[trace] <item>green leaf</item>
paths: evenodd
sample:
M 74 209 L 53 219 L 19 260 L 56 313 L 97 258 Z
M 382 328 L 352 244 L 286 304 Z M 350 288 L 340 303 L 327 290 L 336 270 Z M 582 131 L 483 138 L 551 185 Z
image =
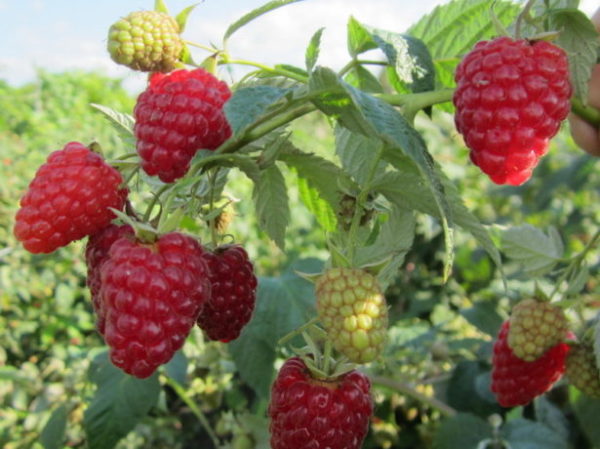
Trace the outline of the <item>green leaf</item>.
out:
M 187 373 L 188 361 L 185 355 L 182 350 L 178 350 L 175 354 L 171 360 L 165 365 L 166 374 L 173 379 L 179 384 L 183 386 L 187 385 Z
M 343 87 L 342 82 L 334 71 L 330 69 L 322 67 L 317 67 L 310 76 L 309 83 L 309 87 L 312 94 L 315 95 L 313 102 L 315 106 L 328 115 L 336 119 L 345 127 L 355 132 L 366 135 L 373 135 L 375 131 L 368 121 L 367 122 L 363 116 L 354 104 Z
M 280 248 L 284 251 L 285 245 L 285 231 L 290 219 L 289 201 L 285 181 L 280 169 L 274 164 L 260 172 L 260 176 L 254 186 L 253 195 L 259 225 L 276 244 Z
M 498 312 L 495 304 L 489 301 L 478 301 L 473 307 L 460 311 L 461 315 L 471 324 L 481 331 L 495 338 L 504 320 L 504 319 Z
M 298 176 L 298 182 L 297 184 L 301 200 L 312 214 L 323 229 L 328 232 L 335 232 L 337 225 L 337 221 L 334 209 L 331 205 L 320 196 L 319 191 L 315 188 L 311 187 L 309 181 L 305 178 Z
M 562 439 L 566 440 L 569 438 L 570 430 L 570 425 L 569 421 L 561 409 L 544 396 L 539 396 L 534 400 L 534 405 L 536 420 L 547 427 L 553 430 L 560 435 Z
M 567 52 L 569 59 L 569 66 L 572 84 L 575 91 L 575 96 L 582 100 L 586 105 L 588 94 L 588 83 L 591 77 L 593 68 L 595 64 L 600 46 L 599 34 L 591 20 L 581 11 L 576 9 L 564 9 L 553 11 L 549 16 L 551 27 L 560 31 L 559 35 L 556 42 L 560 46 Z
M 407 157 L 394 152 L 393 159 L 397 172 L 384 173 L 373 187 L 391 201 L 407 207 L 430 215 L 439 218 L 439 211 L 435 204 L 431 193 L 426 187 L 421 175 L 414 164 Z M 487 230 L 480 222 L 465 206 L 455 185 L 446 177 L 442 175 L 441 178 L 451 210 L 454 223 L 472 234 L 489 255 L 497 266 L 502 270 L 502 264 L 500 254 L 493 242 Z
M 45 449 L 59 449 L 63 447 L 64 437 L 67 423 L 68 413 L 68 409 L 66 405 L 62 404 L 53 411 L 49 419 L 43 429 L 40 435 L 40 441 L 44 448 Z
M 497 35 L 490 17 L 490 10 L 491 2 L 487 0 L 455 0 L 436 7 L 431 13 L 424 16 L 408 30 L 408 34 L 421 40 L 428 49 L 432 57 L 436 71 L 436 78 L 438 87 L 455 87 L 454 72 L 460 60 L 478 41 L 490 38 Z M 498 0 L 493 2 L 493 10 L 499 21 L 505 26 L 512 22 L 519 13 L 521 7 L 513 2 Z M 454 107 L 449 103 L 442 106 L 444 110 L 451 111 Z
M 135 119 L 131 115 L 119 112 L 111 108 L 101 105 L 92 103 L 89 105 L 101 112 L 113 126 L 119 134 L 121 136 L 127 141 L 134 135 L 134 131 Z
M 273 364 L 276 358 L 276 350 L 278 340 L 310 319 L 315 313 L 314 285 L 297 275 L 294 271 L 311 273 L 321 271 L 323 263 L 315 259 L 306 259 L 298 261 L 283 272 L 280 277 L 261 277 L 258 284 L 256 307 L 252 320 L 244 329 L 240 337 L 228 345 L 233 358 L 243 380 L 249 384 L 262 399 L 268 397 L 274 373 Z
M 303 0 L 273 0 L 258 8 L 245 15 L 239 19 L 229 26 L 224 35 L 223 41 L 227 41 L 231 35 L 244 26 L 255 19 L 266 13 L 289 4 L 298 2 Z
M 384 152 L 383 158 L 394 164 L 394 157 L 387 156 L 391 152 L 400 152 L 410 158 L 417 166 L 427 183 L 427 187 L 431 192 L 439 212 L 439 216 L 444 232 L 446 251 L 446 257 L 444 267 L 444 279 L 448 279 L 452 264 L 454 240 L 452 230 L 452 218 L 442 184 L 434 168 L 434 162 L 427 150 L 425 142 L 422 137 L 406 120 L 398 111 L 388 104 L 346 84 L 345 88 L 365 119 L 376 131 L 376 135 L 389 145 L 390 151 Z
M 518 262 L 526 275 L 529 277 L 540 276 L 550 271 L 563 256 L 564 250 L 563 244 L 556 228 L 550 227 L 547 235 L 540 230 L 530 225 L 523 225 L 505 230 L 502 234 L 502 252 L 508 257 Z
M 490 374 L 488 369 L 482 367 L 480 363 L 476 361 L 461 361 L 456 366 L 448 383 L 447 392 L 447 400 L 449 405 L 459 411 L 473 413 L 484 417 L 494 413 L 499 413 L 501 409 L 494 397 L 489 390 L 489 385 L 484 390 L 482 395 L 479 393 L 478 382 L 485 378 L 490 379 Z
M 509 443 L 512 449 L 568 449 L 568 444 L 565 438 L 555 431 L 540 423 L 519 418 L 510 421 L 502 428 L 501 433 L 502 437 Z
M 383 144 L 381 139 L 365 136 L 361 134 L 355 133 L 341 126 L 336 126 L 335 133 L 336 153 L 339 157 L 345 171 L 351 175 L 357 182 L 360 186 L 365 186 L 372 169 L 377 173 L 384 173 L 386 169 L 386 161 L 379 161 L 377 167 L 373 168 L 374 155 L 380 150 Z
M 113 448 L 118 441 L 133 429 L 140 419 L 144 417 L 157 402 L 160 390 L 160 385 L 156 374 L 146 379 L 138 379 L 128 375 L 113 365 L 109 360 L 107 352 L 103 352 L 96 357 L 92 363 L 89 374 L 89 380 L 97 385 L 97 389 L 91 402 L 84 415 L 84 423 L 89 449 L 106 449 Z
M 592 398 L 584 394 L 580 394 L 578 398 L 573 405 L 573 409 L 577 418 L 578 423 L 586 436 L 594 448 L 600 447 L 600 426 L 598 426 L 598 416 L 600 416 L 600 400 Z
M 356 29 L 362 27 L 364 31 L 361 36 L 367 33 L 371 38 L 375 45 L 381 49 L 386 56 L 391 67 L 394 68 L 396 77 L 413 92 L 420 92 L 433 90 L 435 86 L 435 69 L 432 58 L 426 45 L 419 39 L 412 36 L 395 33 L 375 28 L 355 22 L 352 27 Z
M 399 267 L 404 263 L 405 256 L 412 246 L 415 232 L 415 221 L 413 212 L 393 204 L 392 209 L 387 215 L 387 221 L 382 225 L 378 235 L 373 244 L 357 248 L 355 262 L 357 266 L 371 266 L 389 258 L 389 261 L 377 276 L 383 290 L 385 290 L 391 281 L 397 276 Z
M 322 34 L 325 28 L 321 28 L 316 31 L 312 37 L 308 46 L 306 50 L 305 58 L 305 62 L 308 72 L 312 71 L 318 59 L 319 54 L 320 50 L 320 45 Z
M 434 437 L 433 444 L 433 449 L 478 449 L 483 446 L 479 446 L 480 442 L 485 440 L 489 440 L 493 437 L 492 428 L 487 422 L 482 419 L 471 414 L 463 413 L 459 414 L 442 422 Z
M 296 149 L 290 149 L 280 155 L 280 160 L 290 167 L 295 169 L 300 177 L 306 179 L 310 186 L 318 191 L 320 196 L 330 204 L 333 209 L 337 209 L 341 198 L 342 193 L 338 185 L 340 182 L 346 185 L 356 186 L 345 172 L 340 167 L 329 161 L 312 153 L 306 153 Z
M 349 19 L 347 27 L 347 42 L 349 54 L 354 57 L 366 51 L 377 48 L 377 44 L 373 40 L 369 32 L 355 19 L 351 16 Z
M 375 75 L 361 65 L 354 65 L 346 75 L 344 79 L 347 83 L 366 92 L 373 93 L 383 93 L 384 90 L 381 84 Z
M 254 87 L 248 87 L 237 90 L 224 106 L 224 111 L 227 119 L 232 129 L 234 135 L 238 136 L 244 132 L 246 128 L 256 122 L 262 116 L 276 103 L 289 93 L 290 89 L 281 88 L 270 86 L 258 86 Z
M 194 10 L 199 3 L 197 3 L 187 7 L 179 13 L 176 15 L 175 19 L 179 27 L 179 33 L 183 33 L 185 29 L 190 13 Z
M 583 261 L 576 271 L 570 277 L 568 281 L 568 287 L 565 293 L 571 295 L 578 294 L 585 286 L 590 277 L 590 272 L 589 267 L 586 261 Z

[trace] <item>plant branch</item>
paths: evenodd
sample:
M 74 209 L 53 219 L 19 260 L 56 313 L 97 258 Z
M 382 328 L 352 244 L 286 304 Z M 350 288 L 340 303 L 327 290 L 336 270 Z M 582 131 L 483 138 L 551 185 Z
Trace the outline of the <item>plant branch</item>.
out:
M 600 127 L 600 110 L 593 107 L 584 105 L 582 101 L 578 98 L 574 97 L 571 100 L 571 111 L 580 117 L 587 122 L 596 127 Z
M 385 377 L 381 376 L 372 376 L 371 381 L 375 384 L 386 387 L 411 397 L 419 401 L 439 410 L 442 413 L 447 416 L 453 416 L 457 414 L 456 410 L 445 403 L 436 398 L 425 395 L 417 391 L 411 386 L 408 384 Z
M 304 83 L 308 82 L 308 78 L 299 74 L 282 68 L 278 68 L 272 67 L 259 63 L 252 61 L 233 59 L 228 59 L 226 58 L 218 62 L 220 65 L 229 64 L 243 65 L 255 67 L 272 74 L 283 76 Z
M 441 90 L 431 91 L 419 93 L 405 94 L 375 94 L 374 96 L 381 99 L 394 106 L 404 106 L 407 115 L 415 114 L 420 110 L 433 105 L 446 102 L 451 101 L 454 93 L 454 89 L 443 89 Z
M 217 53 L 220 51 L 219 50 L 212 47 L 207 46 L 190 41 L 184 40 L 184 43 L 190 46 L 202 49 L 212 53 Z

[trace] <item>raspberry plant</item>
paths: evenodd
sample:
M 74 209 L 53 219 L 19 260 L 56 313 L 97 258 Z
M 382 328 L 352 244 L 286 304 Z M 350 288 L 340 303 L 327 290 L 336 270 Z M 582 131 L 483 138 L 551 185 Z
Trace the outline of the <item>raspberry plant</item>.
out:
M 600 348 L 575 341 L 599 332 L 597 322 L 588 320 L 589 306 L 598 296 L 596 244 L 600 238 L 595 211 L 582 210 L 576 219 L 597 224 L 585 239 L 528 224 L 511 226 L 500 214 L 516 205 L 499 202 L 504 194 L 531 201 L 522 190 L 492 190 L 491 203 L 501 205 L 493 220 L 482 220 L 469 206 L 477 190 L 462 187 L 463 174 L 485 172 L 485 184 L 532 185 L 533 195 L 549 204 L 558 179 L 580 176 L 576 170 L 555 173 L 539 159 L 562 149 L 550 143 L 570 110 L 599 126 L 599 112 L 586 104 L 587 84 L 600 47 L 593 24 L 569 2 L 515 4 L 507 1 L 455 0 L 440 6 L 403 33 L 382 30 L 352 17 L 347 21 L 349 62 L 337 71 L 319 58 L 323 29 L 317 30 L 308 43 L 304 67 L 248 61 L 230 54 L 227 45 L 245 25 L 276 8 L 292 6 L 297 0 L 274 0 L 240 18 L 226 30 L 220 45 L 190 42 L 184 35 L 193 6 L 174 16 L 157 0 L 154 11 L 134 12 L 109 27 L 107 48 L 114 61 L 148 73 L 148 85 L 129 112 L 93 104 L 114 126 L 128 152 L 116 155 L 104 143 L 68 144 L 105 172 L 100 176 L 78 159 L 54 168 L 55 152 L 34 178 L 16 216 L 14 234 L 31 253 L 47 253 L 87 236 L 87 279 L 97 330 L 110 351 L 84 355 L 95 390 L 82 415 L 86 441 L 89 448 L 114 448 L 147 414 L 162 413 L 177 401 L 193 414 L 207 447 L 335 447 L 408 447 L 458 448 L 530 445 L 568 448 L 570 435 L 554 425 L 551 417 L 569 413 L 551 393 L 569 388 L 561 377 L 566 368 L 572 383 L 584 393 L 596 392 Z M 237 392 L 245 406 L 210 417 L 192 397 L 200 379 L 187 371 L 195 358 L 210 361 L 205 372 L 244 385 Z M 45 448 L 61 446 L 72 414 L 81 413 L 83 397 L 55 407 L 41 434 Z M 298 144 L 295 134 L 303 120 L 325 120 L 332 144 L 322 151 Z M 289 249 L 296 197 L 311 214 L 312 240 Z M 558 315 L 556 333 L 545 339 L 547 323 L 529 322 L 538 312 L 516 305 L 524 298 L 536 298 Z M 458 170 L 435 144 L 428 130 L 437 126 L 460 152 Z M 489 275 L 464 276 L 476 253 Z M 230 193 L 238 182 L 251 182 L 252 193 L 235 201 Z M 233 83 L 223 69 L 236 64 L 252 68 Z M 287 268 L 280 261 L 290 253 L 307 251 L 312 244 L 320 260 L 289 256 Z M 254 238 L 274 256 L 262 266 L 251 260 L 259 255 Z M 445 337 L 458 327 L 478 343 Z M 407 320 L 418 320 L 426 329 L 412 335 Z M 411 365 L 425 342 L 430 351 Z M 589 427 L 582 421 L 578 434 L 589 436 Z M 575 374 L 576 366 L 585 366 L 585 376 Z M 511 322 L 504 320 L 514 304 Z M 485 288 L 472 286 L 485 278 Z M 433 313 L 439 301 L 444 311 Z

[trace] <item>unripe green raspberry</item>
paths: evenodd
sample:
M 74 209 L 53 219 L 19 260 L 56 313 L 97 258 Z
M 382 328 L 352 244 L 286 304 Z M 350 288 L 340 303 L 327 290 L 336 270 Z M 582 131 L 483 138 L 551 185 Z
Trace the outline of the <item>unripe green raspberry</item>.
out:
M 562 341 L 568 332 L 567 321 L 562 309 L 551 304 L 533 299 L 527 299 L 520 302 L 513 308 L 510 319 L 510 329 L 508 335 L 508 344 L 516 356 L 525 361 L 530 362 L 538 359 L 549 349 Z
M 183 42 L 179 34 L 179 27 L 176 21 L 167 14 L 156 11 L 136 11 L 116 22 L 110 27 L 107 47 L 112 59 L 118 63 L 140 71 L 150 71 L 169 72 L 175 68 L 183 49 Z
M 321 322 L 325 328 L 336 349 L 347 357 L 352 363 L 368 363 L 380 355 L 385 345 L 387 333 L 387 305 L 376 278 L 361 269 L 339 268 L 332 268 L 320 277 L 316 283 L 317 310 Z
M 592 346 L 585 344 L 577 344 L 572 345 L 566 360 L 566 375 L 571 384 L 589 396 L 595 398 L 600 399 L 600 372 L 596 364 L 596 360 Z

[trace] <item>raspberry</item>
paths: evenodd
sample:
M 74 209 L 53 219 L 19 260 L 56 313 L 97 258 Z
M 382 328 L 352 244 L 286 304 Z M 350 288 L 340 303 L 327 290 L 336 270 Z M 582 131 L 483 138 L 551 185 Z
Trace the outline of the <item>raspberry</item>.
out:
M 508 345 L 507 339 L 510 326 L 509 321 L 504 321 L 494 346 L 491 390 L 495 393 L 499 404 L 504 407 L 510 407 L 527 404 L 534 398 L 548 391 L 557 380 L 561 377 L 565 370 L 565 360 L 570 347 L 564 343 L 560 343 L 552 347 L 540 358 L 532 362 L 526 362 L 515 356 Z
M 281 368 L 272 387 L 271 396 L 268 412 L 270 419 L 271 445 L 272 449 L 298 449 L 302 448 L 321 449 L 359 449 L 369 427 L 369 421 L 373 411 L 373 404 L 370 394 L 370 381 L 365 375 L 357 371 L 352 371 L 332 380 L 321 380 L 313 378 L 304 362 L 298 356 L 287 360 Z
M 159 365 L 166 363 L 183 344 L 204 304 L 210 296 L 210 286 L 207 267 L 202 257 L 202 249 L 198 242 L 190 237 L 174 232 L 162 236 L 154 243 L 148 244 L 126 236 L 115 241 L 110 248 L 108 258 L 100 268 L 101 281 L 100 298 L 105 319 L 104 338 L 110 348 L 110 356 L 113 363 L 127 373 L 139 378 L 149 377 Z
M 528 180 L 540 157 L 547 152 L 548 142 L 557 132 L 561 123 L 570 111 L 569 99 L 572 91 L 566 53 L 560 48 L 546 41 L 515 40 L 508 37 L 499 37 L 493 40 L 480 42 L 464 58 L 458 66 L 455 75 L 457 86 L 453 99 L 456 109 L 455 124 L 471 151 L 470 156 L 472 161 L 497 184 L 519 185 Z
M 567 357 L 566 364 L 566 376 L 571 384 L 589 396 L 595 398 L 600 399 L 600 372 L 596 363 L 596 358 L 592 346 L 585 344 L 574 344 L 571 348 Z
M 137 150 L 142 160 L 142 166 L 148 175 L 158 175 L 161 180 L 168 183 L 183 176 L 189 168 L 189 163 L 199 149 L 214 150 L 230 137 L 231 130 L 223 111 L 223 105 L 230 98 L 231 93 L 227 85 L 202 69 L 190 70 L 178 70 L 167 75 L 155 74 L 151 79 L 149 86 L 138 98 L 134 111 L 136 122 L 134 130 L 137 141 Z
M 93 308 L 97 315 L 97 328 L 100 334 L 104 334 L 105 318 L 100 299 L 100 266 L 107 260 L 109 249 L 115 241 L 122 237 L 129 236 L 133 236 L 133 229 L 128 225 L 116 225 L 112 224 L 90 236 L 86 247 L 85 254 L 87 269 L 87 284 L 91 293 Z
M 316 284 L 317 308 L 320 320 L 325 328 L 336 349 L 347 357 L 352 363 L 367 363 L 375 359 L 382 351 L 385 345 L 387 329 L 387 306 L 376 278 L 361 269 L 339 268 L 332 268 L 319 278 Z
M 115 62 L 140 71 L 151 71 L 168 72 L 175 69 L 183 49 L 183 42 L 179 34 L 180 30 L 176 21 L 168 15 L 157 11 L 136 11 L 121 19 L 112 25 L 109 30 L 107 49 Z
M 205 305 L 198 318 L 198 324 L 206 333 L 211 340 L 217 340 L 228 342 L 237 338 L 245 325 L 249 322 L 255 305 L 257 281 L 253 271 L 253 267 L 245 250 L 240 245 L 231 245 L 218 248 L 213 252 L 204 252 L 203 257 L 209 267 L 211 287 L 211 298 Z
M 17 213 L 14 235 L 30 253 L 49 253 L 72 242 L 99 231 L 110 224 L 115 215 L 108 208 L 121 210 L 124 206 L 127 194 L 127 190 L 119 186 L 124 182 L 119 172 L 104 161 L 101 155 L 95 153 L 80 143 L 70 142 L 61 150 L 51 153 L 44 164 L 37 171 L 20 203 L 21 207 Z
M 568 331 L 566 318 L 561 308 L 533 299 L 526 299 L 517 304 L 513 309 L 510 320 L 510 330 L 508 334 L 508 344 L 515 355 L 523 360 L 530 362 L 539 358 L 549 349 L 562 341 Z

